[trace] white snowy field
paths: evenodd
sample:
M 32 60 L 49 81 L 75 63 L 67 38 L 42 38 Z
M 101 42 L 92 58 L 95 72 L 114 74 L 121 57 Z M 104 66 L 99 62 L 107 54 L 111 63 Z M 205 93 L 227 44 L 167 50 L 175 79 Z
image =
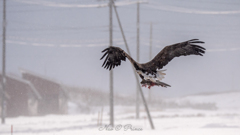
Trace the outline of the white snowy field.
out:
M 158 107 L 150 107 L 151 114 L 154 122 L 155 130 L 151 130 L 146 114 L 143 107 L 141 108 L 140 119 L 135 119 L 135 106 L 115 106 L 115 127 L 111 128 L 106 128 L 106 125 L 109 124 L 108 107 L 104 107 L 102 127 L 97 125 L 98 112 L 101 108 L 97 109 L 96 113 L 88 114 L 64 115 L 50 115 L 39 117 L 24 117 L 10 118 L 6 119 L 6 124 L 0 126 L 0 135 L 11 135 L 11 124 L 13 127 L 13 135 L 33 135 L 37 134 L 42 135 L 79 135 L 85 134 L 87 135 L 92 134 L 96 135 L 107 134 L 147 134 L 180 135 L 240 135 L 240 92 L 230 92 L 232 93 L 227 93 L 208 95 L 198 95 L 172 99 L 168 99 L 179 103 L 188 101 L 191 102 L 197 102 L 216 103 L 217 109 L 213 110 L 205 110 L 186 108 L 182 108 L 162 109 Z M 133 130 L 127 127 L 131 126 Z

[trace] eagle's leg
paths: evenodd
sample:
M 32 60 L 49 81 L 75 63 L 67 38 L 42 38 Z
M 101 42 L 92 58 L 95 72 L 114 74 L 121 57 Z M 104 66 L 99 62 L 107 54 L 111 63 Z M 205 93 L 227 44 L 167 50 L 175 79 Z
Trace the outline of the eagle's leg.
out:
M 156 85 L 157 84 L 149 80 L 144 80 L 144 79 L 141 81 L 142 87 L 146 87 L 150 89 L 151 87 Z
M 155 86 L 155 83 L 151 82 L 152 83 L 148 86 L 149 90 L 152 86 Z
M 144 84 L 143 83 L 142 87 L 146 87 L 148 85 Z

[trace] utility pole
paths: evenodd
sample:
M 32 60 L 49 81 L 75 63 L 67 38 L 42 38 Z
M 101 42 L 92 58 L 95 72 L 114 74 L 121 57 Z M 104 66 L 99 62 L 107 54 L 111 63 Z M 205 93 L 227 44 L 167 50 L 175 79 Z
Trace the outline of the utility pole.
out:
M 140 40 L 139 35 L 140 31 L 139 33 L 139 26 L 140 28 L 139 23 L 139 19 L 140 21 L 139 16 L 139 5 L 140 5 L 138 1 L 137 6 L 137 42 L 136 40 L 137 46 L 137 50 L 136 48 L 137 52 L 137 54 L 136 52 L 137 56 L 136 61 L 139 62 L 139 53 L 140 49 L 139 42 L 140 44 L 139 38 Z M 140 105 L 139 100 L 139 82 L 135 82 L 137 83 L 136 86 L 137 86 L 136 89 L 136 119 L 139 119 L 139 103 Z
M 114 100 L 113 85 L 113 70 L 110 70 L 110 83 L 109 81 L 110 85 L 110 126 L 112 126 L 113 128 L 114 124 Z M 111 47 L 113 43 L 112 41 L 113 35 L 112 14 L 112 0 L 110 0 L 109 3 L 109 44 Z
M 145 109 L 146 110 L 149 122 L 152 129 L 155 129 L 151 116 L 149 111 L 148 106 L 146 101 L 142 90 L 140 85 L 139 83 L 139 88 L 140 94 L 142 98 Z M 116 11 L 116 6 L 114 4 L 114 2 L 112 6 L 114 7 L 114 9 L 117 19 L 121 32 L 123 38 L 127 51 L 127 53 L 131 56 L 128 45 L 126 41 L 126 40 L 123 30 L 118 14 L 117 9 Z M 134 67 L 132 66 L 133 71 L 136 79 L 137 81 L 138 83 L 139 81 L 139 79 L 137 73 L 135 71 Z
M 151 61 L 152 57 L 152 21 L 150 24 L 150 43 L 149 54 L 149 58 Z
M 149 54 L 149 60 L 153 59 L 152 58 L 152 21 L 150 24 L 150 41 Z M 148 96 L 149 104 L 151 101 L 151 92 L 152 92 L 150 88 L 148 92 Z
M 2 85 L 2 92 L 1 96 L 2 94 L 1 99 L 2 99 L 1 104 L 1 120 L 2 124 L 5 124 L 5 80 L 6 82 L 5 77 L 5 60 L 6 44 L 6 0 L 3 0 L 3 26 L 2 26 L 3 28 L 2 45 L 3 43 L 2 48 L 3 46 L 2 51 L 2 83 L 1 81 Z

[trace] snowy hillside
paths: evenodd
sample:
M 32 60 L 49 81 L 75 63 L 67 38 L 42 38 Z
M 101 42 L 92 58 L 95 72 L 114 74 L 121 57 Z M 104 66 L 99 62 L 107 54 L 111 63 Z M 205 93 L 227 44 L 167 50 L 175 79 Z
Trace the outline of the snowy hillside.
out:
M 202 94 L 187 96 L 180 98 L 171 99 L 168 101 L 175 101 L 181 104 L 188 102 L 195 103 L 195 104 L 200 103 L 210 103 L 215 104 L 218 109 L 240 109 L 240 91 L 232 91 L 230 92 L 215 93 L 207 94 Z
M 7 124 L 0 126 L 0 135 L 8 135 L 11 131 L 11 124 L 13 127 L 13 131 L 14 135 L 28 135 L 37 134 L 46 135 L 85 134 L 105 134 L 150 134 L 179 135 L 211 135 L 215 134 L 220 135 L 239 135 L 240 131 L 240 107 L 239 102 L 240 96 L 240 92 L 235 91 L 235 92 L 212 94 L 205 94 L 188 96 L 179 98 L 165 99 L 165 102 L 178 103 L 178 105 L 198 105 L 210 103 L 216 105 L 218 109 L 211 110 L 201 109 L 185 108 L 166 108 L 162 109 L 161 106 L 151 106 L 149 107 L 155 128 L 155 130 L 151 130 L 145 110 L 141 105 L 140 112 L 140 118 L 135 120 L 135 106 L 115 106 L 115 127 L 110 132 L 104 127 L 109 125 L 109 106 L 96 107 L 95 110 L 88 114 L 62 115 L 50 115 L 38 117 L 27 117 L 7 118 Z M 125 131 L 124 126 L 129 126 L 129 125 L 137 129 L 141 129 L 141 131 L 135 131 L 130 130 Z M 98 125 L 98 113 L 103 111 L 102 120 L 102 125 Z M 116 129 L 122 126 L 122 128 Z

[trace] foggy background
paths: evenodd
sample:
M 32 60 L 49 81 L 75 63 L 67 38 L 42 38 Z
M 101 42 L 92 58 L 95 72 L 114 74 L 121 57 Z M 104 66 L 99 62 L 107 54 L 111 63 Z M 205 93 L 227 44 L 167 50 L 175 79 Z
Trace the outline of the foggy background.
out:
M 95 134 L 104 134 L 112 132 L 99 132 L 99 127 L 110 124 L 109 89 L 109 71 L 101 67 L 103 63 L 101 51 L 109 46 L 109 0 L 7 0 L 6 7 L 6 16 L 7 20 L 6 35 L 6 92 L 4 106 L 0 107 L 0 114 L 6 113 L 6 123 L 0 125 L 0 134 L 7 135 L 11 132 L 18 135 L 33 134 L 74 134 L 96 132 Z M 200 45 L 207 49 L 203 57 L 197 56 L 177 57 L 170 62 L 162 69 L 167 69 L 163 82 L 172 86 L 168 88 L 154 86 L 150 90 L 144 87 L 142 88 L 157 132 L 164 134 L 182 134 L 187 135 L 200 134 L 236 135 L 240 130 L 240 106 L 239 102 L 240 96 L 240 43 L 239 39 L 240 31 L 240 0 L 172 0 L 168 1 L 160 0 L 140 1 L 140 63 L 149 62 L 150 34 L 150 24 L 152 24 L 152 58 L 156 55 L 166 46 L 196 38 L 206 43 Z M 114 125 L 130 125 L 143 129 L 142 133 L 146 134 L 152 131 L 148 119 L 146 111 L 140 97 L 140 110 L 136 110 L 136 84 L 136 80 L 130 63 L 128 60 L 113 70 L 114 81 Z M 117 9 L 132 57 L 136 60 L 137 40 L 137 1 L 131 0 L 116 0 Z M 120 47 L 126 51 L 123 39 L 116 18 L 115 12 L 113 10 L 113 45 Z M 3 23 L 3 1 L 0 1 L 0 22 Z M 2 64 L 2 45 L 0 50 L 0 61 Z M 3 33 L 1 33 L 0 40 L 2 44 Z M 2 79 L 2 75 L 0 70 L 0 82 Z M 139 118 L 137 118 L 136 112 L 139 112 Z M 123 132 L 113 132 L 119 135 Z M 4 29 L 0 27 L 0 32 Z M 141 133 L 136 131 L 131 133 Z
M 23 68 L 34 72 L 57 80 L 68 86 L 90 88 L 107 92 L 109 91 L 109 71 L 101 67 L 103 61 L 99 61 L 102 55 L 101 51 L 109 46 L 109 7 L 96 8 L 95 5 L 103 4 L 107 4 L 109 1 L 101 0 L 46 0 L 42 1 L 22 0 L 8 0 L 7 5 L 6 70 L 8 74 L 14 74 L 20 76 L 19 68 Z M 172 97 L 200 93 L 239 90 L 240 86 L 240 59 L 240 43 L 239 39 L 240 31 L 240 2 L 237 0 L 200 0 L 194 1 L 188 0 L 176 1 L 150 0 L 145 4 L 140 4 L 140 62 L 149 62 L 150 24 L 152 21 L 153 27 L 153 57 L 165 46 L 195 38 L 205 42 L 202 46 L 207 49 L 206 53 L 203 57 L 195 56 L 182 57 L 174 59 L 166 66 L 162 69 L 167 69 L 166 73 L 166 77 L 163 82 L 170 84 L 171 88 L 151 87 L 154 96 Z M 128 0 L 120 0 L 115 2 L 126 5 L 117 7 L 125 35 L 133 58 L 136 59 L 136 31 L 137 4 L 125 4 L 134 1 Z M 134 95 L 136 92 L 136 81 L 129 61 L 123 62 L 121 66 L 114 69 L 114 93 L 126 95 Z M 113 17 L 113 45 L 118 46 L 126 50 L 114 12 Z M 77 5 L 93 5 L 93 7 L 77 7 Z M 2 11 L 0 11 L 0 17 L 2 23 Z M 143 91 L 147 92 L 148 88 L 143 88 Z M 0 55 L 2 55 L 2 49 L 1 47 Z

